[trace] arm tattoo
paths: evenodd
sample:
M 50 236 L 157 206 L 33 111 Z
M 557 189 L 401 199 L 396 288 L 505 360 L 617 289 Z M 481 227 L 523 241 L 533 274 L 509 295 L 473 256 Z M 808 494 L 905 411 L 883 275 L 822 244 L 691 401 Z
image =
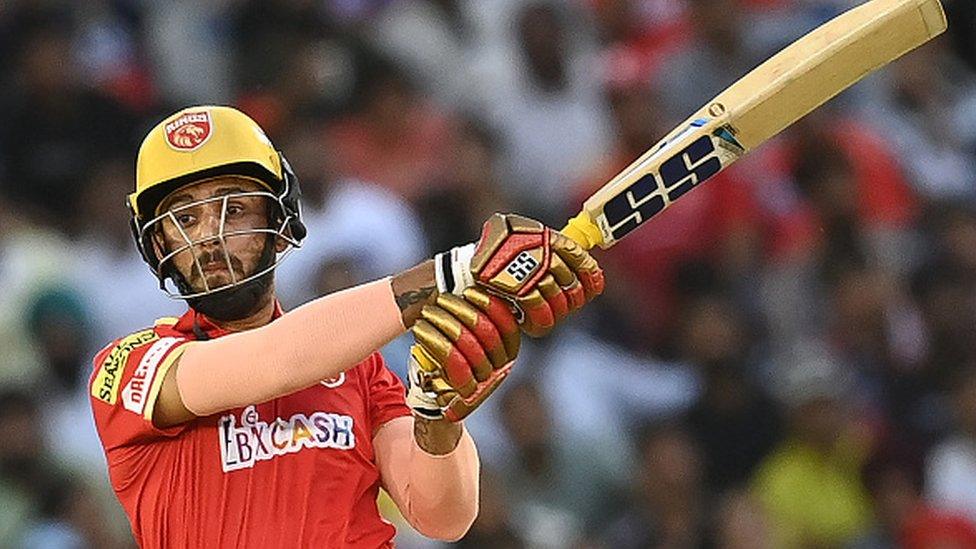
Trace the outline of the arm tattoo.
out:
M 441 455 L 448 454 L 456 448 L 462 433 L 462 423 L 455 423 L 445 420 L 436 421 L 418 417 L 414 417 L 414 437 L 417 444 L 422 450 L 431 455 Z
M 419 317 L 424 304 L 430 303 L 437 294 L 433 260 L 429 260 L 403 272 L 394 275 L 391 282 L 395 300 L 401 312 L 404 326 L 410 328 Z
M 395 296 L 397 304 L 402 312 L 411 306 L 421 302 L 426 303 L 427 301 L 436 290 L 435 286 L 429 286 L 414 290 L 409 290 L 403 294 Z

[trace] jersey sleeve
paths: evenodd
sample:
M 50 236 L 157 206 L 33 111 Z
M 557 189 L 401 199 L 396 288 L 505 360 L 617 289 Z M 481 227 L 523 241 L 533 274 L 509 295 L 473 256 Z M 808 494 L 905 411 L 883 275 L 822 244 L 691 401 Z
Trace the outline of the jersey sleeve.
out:
M 387 366 L 384 359 L 380 353 L 376 352 L 369 358 L 369 380 L 368 385 L 369 419 L 374 433 L 383 424 L 395 418 L 410 415 L 410 410 L 405 401 L 405 388 L 402 382 Z
M 186 425 L 159 430 L 152 424 L 152 414 L 161 383 L 172 364 L 182 355 L 188 341 L 177 337 L 159 337 L 151 328 L 115 341 L 97 354 L 93 362 L 94 366 L 89 385 L 89 395 L 97 429 L 106 453 L 114 449 L 162 437 L 171 437 L 180 433 Z

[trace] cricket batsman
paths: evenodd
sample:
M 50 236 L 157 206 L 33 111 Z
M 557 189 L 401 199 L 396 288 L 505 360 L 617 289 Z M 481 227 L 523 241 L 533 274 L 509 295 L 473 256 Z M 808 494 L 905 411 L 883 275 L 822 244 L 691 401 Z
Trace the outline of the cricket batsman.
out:
M 116 340 L 96 355 L 90 383 L 91 405 L 108 464 L 112 486 L 126 512 L 137 543 L 143 547 L 367 548 L 392 547 L 395 528 L 379 516 L 376 500 L 382 486 L 412 526 L 427 536 L 448 541 L 462 538 L 478 514 L 479 461 L 476 448 L 462 421 L 506 378 L 517 355 L 522 333 L 538 337 L 603 291 L 603 272 L 586 251 L 558 232 L 522 216 L 495 214 L 486 222 L 479 241 L 443 253 L 404 272 L 316 299 L 286 314 L 275 299 L 274 267 L 304 239 L 298 179 L 258 125 L 244 114 L 229 107 L 201 106 L 182 110 L 152 128 L 138 153 L 135 191 L 129 198 L 135 242 L 165 292 L 188 302 L 188 312 Z M 409 329 L 414 333 L 408 389 L 387 368 L 376 350 Z

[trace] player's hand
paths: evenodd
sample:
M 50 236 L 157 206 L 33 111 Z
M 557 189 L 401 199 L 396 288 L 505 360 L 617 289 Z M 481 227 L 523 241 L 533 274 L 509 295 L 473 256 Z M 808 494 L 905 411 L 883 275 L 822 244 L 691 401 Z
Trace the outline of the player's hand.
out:
M 518 353 L 521 334 L 515 317 L 504 300 L 476 287 L 465 289 L 461 297 L 450 294 L 438 295 L 435 303 L 424 306 L 420 318 L 412 328 L 416 343 L 411 348 L 407 402 L 415 414 L 428 419 L 458 421 L 470 414 L 496 389 L 508 374 Z
M 520 322 L 524 332 L 533 337 L 544 335 L 571 312 L 579 309 L 604 290 L 604 278 L 602 270 L 589 253 L 571 239 L 535 220 L 512 214 L 494 214 L 484 225 L 478 243 L 454 249 L 437 257 L 436 265 L 439 291 L 457 293 L 474 284 L 478 284 L 516 304 L 521 314 Z

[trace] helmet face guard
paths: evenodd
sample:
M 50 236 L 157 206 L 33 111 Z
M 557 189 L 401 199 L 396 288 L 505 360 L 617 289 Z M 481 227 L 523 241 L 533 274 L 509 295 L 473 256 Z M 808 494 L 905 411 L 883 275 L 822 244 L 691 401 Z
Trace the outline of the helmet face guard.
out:
M 262 199 L 267 202 L 267 211 L 271 212 L 279 198 L 266 190 L 234 193 L 199 200 L 175 207 L 150 220 L 141 227 L 139 237 L 140 247 L 148 248 L 154 245 L 151 240 L 167 228 L 170 234 L 177 233 L 181 242 L 173 250 L 165 250 L 154 271 L 160 280 L 160 288 L 172 298 L 194 299 L 239 286 L 269 273 L 295 248 L 300 247 L 300 242 L 294 238 L 289 229 L 291 216 L 270 216 L 266 226 L 258 226 L 229 228 L 228 213 L 233 201 L 244 199 Z M 228 240 L 250 237 L 256 235 L 265 235 L 272 252 L 271 257 L 260 262 L 256 270 L 251 273 L 239 273 L 228 247 Z M 209 235 L 191 236 L 189 229 L 181 219 L 188 217 L 198 217 L 201 209 L 219 208 L 219 221 L 216 232 Z M 200 258 L 207 255 L 225 266 L 230 276 L 230 282 L 211 286 Z M 191 268 L 196 279 L 202 280 L 203 287 L 194 289 L 184 280 L 178 280 L 184 276 L 176 267 L 174 261 L 180 254 L 189 254 L 192 258 Z M 279 239 L 287 244 L 282 252 L 274 253 L 276 243 Z
M 280 157 L 285 175 L 279 194 L 266 190 L 239 192 L 206 198 L 177 206 L 144 221 L 133 213 L 132 228 L 138 249 L 159 281 L 160 287 L 169 297 L 176 299 L 195 300 L 244 286 L 270 274 L 295 248 L 299 248 L 306 232 L 302 217 L 298 181 L 285 159 Z M 264 234 L 266 241 L 266 250 L 254 273 L 239 273 L 228 247 L 228 241 L 250 237 Z M 241 200 L 264 200 L 267 213 L 263 226 L 232 227 L 228 220 L 228 212 L 234 201 Z M 213 234 L 193 235 L 181 218 L 204 210 L 219 208 L 219 224 Z M 230 282 L 212 286 L 206 276 L 205 267 L 199 259 L 208 253 L 225 266 L 230 275 Z M 204 284 L 195 288 L 176 267 L 174 261 L 180 254 L 189 254 L 193 257 L 192 272 Z M 158 238 L 164 229 L 169 229 L 170 236 L 177 235 L 179 244 L 170 250 L 162 250 Z M 275 252 L 279 240 L 287 244 L 281 252 Z M 256 180 L 266 189 L 266 182 Z M 215 248 L 216 252 L 203 251 Z M 214 177 L 194 182 L 206 181 Z

